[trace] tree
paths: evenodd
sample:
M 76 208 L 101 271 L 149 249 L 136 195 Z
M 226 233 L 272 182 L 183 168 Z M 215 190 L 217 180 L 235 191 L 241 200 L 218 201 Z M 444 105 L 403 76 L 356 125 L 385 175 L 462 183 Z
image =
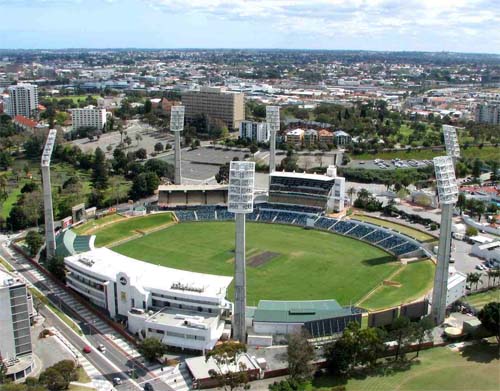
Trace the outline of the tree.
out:
M 472 226 L 468 226 L 466 230 L 466 236 L 470 237 L 478 235 L 478 229 Z
M 108 169 L 106 160 L 104 152 L 99 148 L 96 148 L 93 162 L 92 181 L 95 189 L 102 190 L 106 189 L 108 185 Z
M 499 170 L 499 162 L 496 160 L 494 160 L 491 164 L 491 171 L 490 180 L 494 182 L 497 182 L 499 179 L 499 174 L 498 176 Z
M 128 145 L 129 147 L 132 143 L 132 139 L 127 135 L 124 140 L 124 143 Z
M 482 310 L 478 313 L 478 317 L 485 329 L 491 332 L 496 338 L 498 343 L 500 343 L 500 302 L 490 302 L 484 306 Z
M 25 213 L 25 208 L 19 205 L 14 205 L 9 214 L 7 221 L 7 225 L 14 231 L 15 231 L 29 227 L 29 221 Z
M 151 112 L 152 108 L 152 103 L 150 99 L 147 99 L 144 104 L 144 113 L 147 114 Z
M 256 145 L 253 143 L 252 143 L 249 148 L 250 148 L 250 152 L 253 154 L 254 154 L 259 150 L 257 145 Z
M 219 167 L 219 171 L 218 172 L 215 176 L 217 183 L 219 183 L 223 184 L 228 183 L 229 179 L 229 168 L 230 164 L 229 163 L 225 163 L 225 164 Z
M 297 165 L 298 160 L 297 156 L 293 150 L 294 149 L 289 149 L 285 158 L 282 160 L 281 165 L 281 169 L 290 172 L 294 171 L 298 169 L 298 163 Z
M 60 371 L 53 367 L 50 367 L 40 374 L 39 381 L 42 384 L 46 386 L 49 391 L 60 391 L 65 390 L 69 387 L 69 383 L 61 373 Z
M 11 166 L 12 162 L 12 158 L 9 152 L 5 151 L 0 151 L 0 167 L 2 170 L 6 170 Z
M 353 201 L 353 197 L 356 193 L 356 189 L 354 187 L 350 187 L 347 191 L 348 196 L 350 197 L 351 204 L 352 206 Z
M 154 172 L 145 172 L 141 173 L 134 178 L 130 192 L 130 197 L 135 200 L 144 197 L 154 194 L 158 187 L 160 182 L 158 175 Z
M 149 159 L 144 165 L 145 172 L 146 171 L 154 172 L 159 178 L 166 177 L 172 179 L 174 175 L 174 168 L 172 164 L 170 164 L 163 160 L 157 159 Z
M 460 211 L 460 215 L 462 215 L 464 210 L 466 206 L 466 198 L 464 193 L 459 193 L 457 201 L 456 206 Z
M 164 149 L 164 147 L 162 143 L 161 142 L 157 142 L 154 146 L 154 150 L 159 153 L 160 151 L 161 153 Z
M 26 236 L 25 239 L 29 252 L 32 257 L 36 255 L 43 244 L 44 240 L 42 236 L 39 232 L 35 231 L 29 231 Z
M 405 347 L 414 339 L 414 335 L 412 332 L 410 321 L 407 317 L 401 316 L 396 318 L 391 325 L 391 334 L 397 342 L 395 357 L 395 361 L 399 358 L 403 359 L 405 356 Z
M 289 372 L 290 377 L 295 380 L 302 381 L 309 379 L 314 371 L 311 363 L 315 356 L 313 347 L 308 340 L 309 335 L 306 329 L 301 329 L 301 331 L 289 335 L 288 339 L 287 356 Z
M 64 257 L 56 255 L 47 261 L 47 270 L 53 274 L 54 276 L 63 282 L 65 281 L 65 272 Z
M 348 375 L 350 371 L 354 368 L 357 362 L 357 356 L 360 349 L 359 344 L 358 334 L 360 327 L 357 322 L 351 322 L 344 330 L 342 336 L 335 341 L 325 346 L 325 356 L 328 368 L 331 373 L 335 375 Z
M 218 369 L 209 371 L 210 377 L 216 380 L 219 386 L 226 390 L 233 390 L 241 387 L 249 382 L 245 364 L 240 362 L 241 355 L 246 352 L 246 347 L 244 344 L 237 342 L 229 341 L 216 346 L 206 354 L 206 361 L 212 360 Z
M 166 353 L 166 346 L 159 340 L 155 338 L 146 338 L 139 343 L 138 348 L 139 353 L 148 361 L 151 362 L 160 358 Z
M 137 145 L 138 147 L 140 140 L 141 142 L 143 138 L 142 137 L 138 132 L 135 136 L 135 139 L 137 143 Z
M 481 284 L 481 274 L 477 272 L 469 272 L 471 273 L 467 273 L 466 282 L 470 284 L 471 289 L 473 284 L 474 285 L 475 285 L 477 291 L 477 287 L 480 282 Z
M 419 357 L 419 353 L 421 349 L 421 345 L 426 341 L 424 340 L 432 335 L 432 330 L 434 326 L 434 323 L 430 317 L 423 317 L 420 321 L 412 324 L 412 330 L 415 339 L 418 343 L 417 348 L 416 357 Z
M 142 148 L 141 148 L 136 151 L 135 152 L 135 157 L 140 160 L 143 160 L 147 158 L 147 153 L 146 149 Z
M 473 163 L 472 172 L 473 177 L 478 180 L 480 178 L 482 166 L 482 163 L 480 159 L 476 158 Z

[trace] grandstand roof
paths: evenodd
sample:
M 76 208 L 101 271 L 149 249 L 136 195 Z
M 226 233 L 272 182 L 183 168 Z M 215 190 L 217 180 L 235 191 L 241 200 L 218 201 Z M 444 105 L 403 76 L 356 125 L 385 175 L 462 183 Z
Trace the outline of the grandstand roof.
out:
M 56 254 L 64 257 L 77 254 L 83 252 L 89 251 L 93 246 L 94 235 L 76 235 L 72 230 L 68 229 L 57 236 L 56 241 Z
M 158 188 L 159 191 L 201 191 L 222 190 L 227 190 L 229 185 L 213 184 L 188 184 L 186 185 L 160 185 Z
M 351 309 L 340 306 L 337 301 L 333 300 L 297 301 L 280 301 L 260 300 L 254 314 L 254 321 L 259 322 L 284 323 L 302 323 L 316 320 L 325 319 L 348 315 L 352 314 Z
M 295 172 L 283 172 L 285 171 L 279 172 L 276 171 L 270 174 L 271 177 L 286 177 L 290 178 L 307 179 L 323 181 L 330 181 L 334 180 L 334 178 L 326 175 L 320 174 L 297 173 Z
M 124 273 L 133 281 L 135 286 L 139 286 L 170 291 L 174 290 L 180 294 L 185 293 L 191 296 L 219 297 L 221 293 L 225 291 L 232 281 L 232 277 L 221 276 L 217 275 L 198 273 L 189 271 L 170 268 L 141 261 L 118 253 L 104 247 L 83 253 L 65 258 L 66 263 L 80 270 L 107 280 L 116 282 L 118 273 Z M 194 287 L 199 288 L 202 290 L 190 289 L 179 290 L 171 287 L 175 284 L 186 287 Z

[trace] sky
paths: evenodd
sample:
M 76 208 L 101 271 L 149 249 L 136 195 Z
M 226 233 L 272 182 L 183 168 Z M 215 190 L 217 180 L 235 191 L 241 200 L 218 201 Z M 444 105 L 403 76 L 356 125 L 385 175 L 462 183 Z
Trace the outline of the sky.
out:
M 278 48 L 413 51 L 439 51 L 500 53 L 500 0 L 0 0 L 0 48 L 131 48 Z

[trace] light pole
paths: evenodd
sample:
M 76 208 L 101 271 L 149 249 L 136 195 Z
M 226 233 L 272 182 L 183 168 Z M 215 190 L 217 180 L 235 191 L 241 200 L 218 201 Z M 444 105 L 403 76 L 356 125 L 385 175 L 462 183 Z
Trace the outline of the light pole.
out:
M 447 155 L 453 159 L 453 163 L 455 164 L 457 159 L 460 158 L 460 148 L 457 135 L 456 128 L 453 126 L 447 125 L 443 125 L 443 131 L 444 139 Z
M 242 343 L 246 343 L 246 327 L 245 323 L 246 313 L 246 276 L 245 253 L 245 239 L 246 234 L 245 230 L 246 214 L 253 212 L 253 199 L 255 168 L 255 163 L 243 161 L 234 161 L 230 162 L 229 181 L 228 206 L 228 211 L 235 213 L 235 303 L 233 321 L 233 337 Z
M 175 135 L 175 172 L 174 183 L 179 186 L 182 182 L 181 169 L 181 157 L 180 134 L 184 128 L 184 116 L 185 110 L 184 106 L 172 106 L 171 110 L 170 129 Z
M 55 144 L 57 132 L 55 129 L 50 129 L 42 155 L 41 162 L 41 168 L 43 184 L 44 215 L 45 221 L 46 251 L 46 256 L 48 260 L 55 256 L 56 245 L 55 236 L 53 212 L 52 195 L 51 189 L 50 170 L 51 156 Z
M 440 205 L 441 205 L 441 221 L 437 259 L 437 263 L 435 272 L 431 312 L 433 320 L 437 324 L 442 324 L 445 318 L 449 262 L 451 250 L 451 231 L 453 207 L 457 201 L 458 195 L 458 190 L 455 176 L 453 160 L 450 156 L 441 156 L 433 159 Z
M 280 127 L 280 110 L 279 106 L 266 106 L 266 115 L 267 131 L 269 132 L 270 140 L 269 172 L 271 175 L 275 170 L 276 143 L 276 134 Z

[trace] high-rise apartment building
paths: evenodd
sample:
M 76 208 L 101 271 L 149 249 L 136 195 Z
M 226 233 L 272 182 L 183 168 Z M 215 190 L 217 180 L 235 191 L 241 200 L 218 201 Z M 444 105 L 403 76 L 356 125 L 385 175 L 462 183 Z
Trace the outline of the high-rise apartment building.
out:
M 500 125 L 500 101 L 491 101 L 487 102 L 477 105 L 475 115 L 476 122 L 484 123 L 494 125 Z
M 8 87 L 8 97 L 6 101 L 6 105 L 5 110 L 8 115 L 12 117 L 19 115 L 26 117 L 32 117 L 36 116 L 38 105 L 38 88 L 36 85 L 28 84 L 19 84 Z
M 269 141 L 269 133 L 267 128 L 267 124 L 264 122 L 242 121 L 239 126 L 239 137 L 242 139 L 248 139 L 254 142 L 260 143 Z
M 185 119 L 189 122 L 195 119 L 200 115 L 207 115 L 210 124 L 218 119 L 223 121 L 230 130 L 238 129 L 240 124 L 245 118 L 244 94 L 235 92 L 228 91 L 220 87 L 203 87 L 198 91 L 186 91 L 182 92 L 182 103 L 185 107 Z
M 14 380 L 24 379 L 33 369 L 31 334 L 30 328 L 31 324 L 30 318 L 33 313 L 33 306 L 25 282 L 18 277 L 7 272 L 0 270 L 0 356 L 7 369 L 7 376 Z
M 72 128 L 75 131 L 84 127 L 92 128 L 98 130 L 102 130 L 106 124 L 107 120 L 106 115 L 106 110 L 103 108 L 98 108 L 94 106 L 88 106 L 84 108 L 72 109 L 71 108 Z

